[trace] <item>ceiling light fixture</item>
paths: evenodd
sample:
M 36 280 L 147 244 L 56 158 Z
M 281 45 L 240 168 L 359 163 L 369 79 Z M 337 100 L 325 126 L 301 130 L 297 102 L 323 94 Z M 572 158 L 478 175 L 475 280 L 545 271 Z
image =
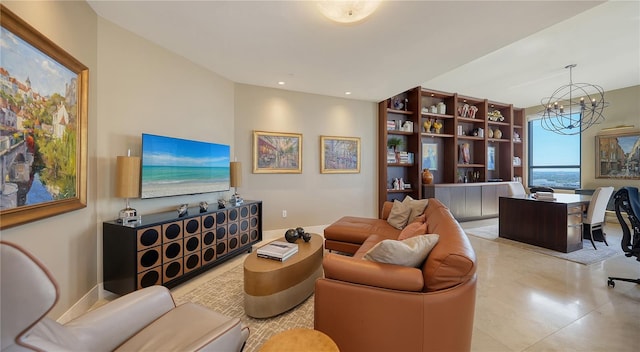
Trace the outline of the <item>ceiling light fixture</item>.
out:
M 318 1 L 317 5 L 321 13 L 328 18 L 336 22 L 343 23 L 352 23 L 360 21 L 372 14 L 377 8 L 381 1 L 379 0 L 352 1 L 330 0 L 325 0 L 323 1 Z
M 543 109 L 540 113 L 542 116 L 542 127 L 547 130 L 558 134 L 567 135 L 573 135 L 581 133 L 593 125 L 604 121 L 603 110 L 610 104 L 604 100 L 604 91 L 602 87 L 586 83 L 573 83 L 572 78 L 572 69 L 578 65 L 571 64 L 564 67 L 569 69 L 570 75 L 569 84 L 559 87 L 550 97 L 546 97 L 541 100 Z
M 285 85 L 285 82 L 284 81 L 280 81 L 279 80 L 278 85 Z

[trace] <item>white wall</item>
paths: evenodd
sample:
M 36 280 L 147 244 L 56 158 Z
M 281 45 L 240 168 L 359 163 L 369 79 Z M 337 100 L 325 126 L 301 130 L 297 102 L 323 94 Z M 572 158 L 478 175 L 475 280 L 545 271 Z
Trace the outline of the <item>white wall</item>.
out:
M 328 224 L 345 215 L 376 217 L 378 213 L 377 206 L 377 103 L 365 102 L 238 84 L 235 90 L 235 127 L 236 157 L 243 165 L 243 184 L 238 191 L 246 199 L 263 199 L 264 230 L 280 229 L 303 226 Z M 252 174 L 252 138 L 254 131 L 301 133 L 303 142 L 302 174 Z M 355 137 L 361 137 L 361 172 L 357 174 L 320 174 L 320 135 Z M 282 218 L 282 210 L 287 210 L 287 218 Z

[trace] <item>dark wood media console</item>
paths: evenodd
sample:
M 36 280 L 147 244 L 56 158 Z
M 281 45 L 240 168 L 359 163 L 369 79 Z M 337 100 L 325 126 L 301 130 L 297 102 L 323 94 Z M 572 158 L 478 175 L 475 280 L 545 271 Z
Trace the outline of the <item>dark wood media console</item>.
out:
M 154 285 L 173 287 L 243 252 L 251 252 L 252 245 L 262 240 L 262 201 L 245 201 L 242 205 L 210 210 L 201 214 L 198 207 L 190 208 L 185 216 L 178 217 L 177 211 L 165 212 L 143 216 L 140 223 L 125 225 L 117 221 L 103 222 L 103 277 L 105 289 L 118 294 L 126 294 L 142 288 Z

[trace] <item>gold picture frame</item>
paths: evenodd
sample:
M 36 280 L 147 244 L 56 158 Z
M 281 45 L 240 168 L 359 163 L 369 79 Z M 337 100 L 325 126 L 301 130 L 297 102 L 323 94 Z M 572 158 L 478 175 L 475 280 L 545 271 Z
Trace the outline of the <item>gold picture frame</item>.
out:
M 320 141 L 320 169 L 321 173 L 360 173 L 360 137 L 355 137 L 320 136 Z
M 640 130 L 635 130 L 631 131 L 602 133 L 596 136 L 596 149 L 595 153 L 596 161 L 596 178 L 606 178 L 628 180 L 640 180 L 640 151 L 638 147 L 640 144 Z
M 258 131 L 253 131 L 253 173 L 302 173 L 302 134 Z
M 0 201 L 0 230 L 86 207 L 87 189 L 87 160 L 88 68 L 5 7 L 0 4 L 1 32 L 3 47 L 2 74 L 10 77 L 14 85 L 3 85 L 0 90 L 3 109 L 0 118 L 0 148 L 3 159 L 1 168 Z M 56 84 L 52 83 L 56 78 L 61 78 Z

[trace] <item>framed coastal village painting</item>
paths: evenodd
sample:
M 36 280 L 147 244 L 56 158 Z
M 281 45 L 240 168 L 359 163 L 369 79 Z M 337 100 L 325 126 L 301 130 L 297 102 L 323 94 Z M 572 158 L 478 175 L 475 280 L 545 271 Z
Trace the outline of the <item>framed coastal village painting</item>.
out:
M 321 136 L 320 141 L 321 173 L 360 173 L 360 138 L 356 137 L 343 137 Z
M 292 133 L 266 132 L 262 131 L 253 131 L 253 173 L 302 173 L 302 134 Z
M 0 4 L 2 58 L 0 70 L 0 229 L 3 229 L 86 207 L 87 182 L 86 178 L 87 156 L 87 134 L 88 68 L 6 8 Z

